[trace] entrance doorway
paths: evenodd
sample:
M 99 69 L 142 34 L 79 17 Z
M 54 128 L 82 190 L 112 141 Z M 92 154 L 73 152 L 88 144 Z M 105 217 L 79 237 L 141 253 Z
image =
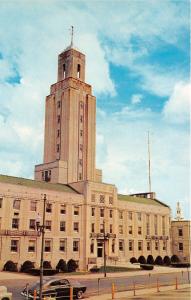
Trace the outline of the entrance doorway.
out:
M 98 258 L 103 257 L 103 242 L 98 242 L 97 245 L 97 257 L 100 257 Z

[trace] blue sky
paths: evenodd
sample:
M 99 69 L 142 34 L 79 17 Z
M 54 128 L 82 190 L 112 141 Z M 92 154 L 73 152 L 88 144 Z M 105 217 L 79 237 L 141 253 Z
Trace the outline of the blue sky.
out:
M 33 178 L 34 165 L 42 162 L 44 117 L 44 104 L 50 85 L 56 81 L 57 69 L 57 55 L 70 44 L 69 28 L 72 24 L 75 28 L 74 40 L 76 47 L 86 54 L 86 81 L 93 86 L 93 92 L 97 99 L 97 167 L 102 169 L 104 182 L 115 183 L 121 193 L 131 193 L 148 191 L 147 132 L 150 131 L 151 143 L 152 190 L 156 192 L 158 198 L 171 206 L 174 216 L 176 203 L 180 201 L 186 217 L 189 217 L 189 140 L 189 103 L 190 99 L 189 66 L 189 1 L 152 0 L 82 1 L 31 1 L 6 1 L 0 0 L 0 137 L 2 142 L 0 146 L 0 169 L 3 174 Z

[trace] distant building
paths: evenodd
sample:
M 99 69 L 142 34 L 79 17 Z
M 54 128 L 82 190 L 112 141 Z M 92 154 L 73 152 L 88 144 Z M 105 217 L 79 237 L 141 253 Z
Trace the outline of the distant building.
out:
M 172 255 L 177 255 L 181 262 L 190 262 L 191 258 L 190 253 L 191 255 L 190 233 L 191 235 L 191 221 L 189 220 L 184 220 L 179 201 L 177 204 L 176 215 L 175 220 L 171 220 L 171 233 L 172 251 Z
M 43 163 L 35 167 L 35 180 L 0 175 L 0 217 L 1 223 L 0 234 L 1 238 L 0 243 L 1 270 L 6 262 L 11 260 L 20 266 L 25 260 L 30 260 L 39 266 L 41 245 L 40 238 L 35 226 L 36 217 L 42 216 L 43 208 L 43 194 L 47 195 L 45 223 L 46 227 L 45 237 L 44 260 L 49 261 L 54 269 L 61 258 L 67 261 L 72 258 L 78 262 L 79 269 L 84 270 L 94 265 L 103 265 L 104 247 L 104 233 L 106 237 L 106 246 L 107 264 L 111 265 L 116 263 L 121 264 L 125 263 L 133 257 L 137 258 L 152 256 L 155 260 L 156 256 L 166 257 L 171 255 L 170 230 L 170 207 L 156 199 L 155 193 L 145 193 L 130 195 L 124 195 L 118 194 L 116 185 L 102 183 L 102 171 L 95 168 L 96 100 L 91 91 L 91 86 L 85 83 L 85 56 L 71 46 L 58 56 L 58 81 L 50 87 L 50 94 L 46 99 L 45 133 L 44 148 L 44 159 Z

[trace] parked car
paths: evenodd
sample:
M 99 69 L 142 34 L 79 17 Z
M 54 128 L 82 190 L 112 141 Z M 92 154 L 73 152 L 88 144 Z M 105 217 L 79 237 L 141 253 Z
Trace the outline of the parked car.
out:
M 78 281 L 56 278 L 53 279 L 47 278 L 43 280 L 43 287 L 42 291 L 43 297 L 52 297 L 56 299 L 63 300 L 67 298 L 69 298 L 70 292 L 70 287 L 73 287 L 73 298 L 80 299 L 82 299 L 84 294 L 86 290 L 86 286 L 81 285 Z M 34 299 L 34 290 L 36 290 L 37 294 L 36 300 L 40 299 L 39 294 L 40 285 L 39 281 L 37 282 L 31 286 L 26 286 L 20 294 L 26 297 L 28 292 L 28 299 Z
M 0 300 L 12 300 L 12 293 L 8 292 L 7 291 L 7 287 L 3 286 L 0 286 Z

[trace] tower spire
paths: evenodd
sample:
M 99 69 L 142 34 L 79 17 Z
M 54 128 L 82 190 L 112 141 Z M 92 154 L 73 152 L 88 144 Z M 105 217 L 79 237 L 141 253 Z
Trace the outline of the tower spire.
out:
M 74 31 L 74 26 L 71 26 L 71 42 L 70 46 L 72 49 L 73 45 L 73 41 Z
M 149 191 L 151 194 L 151 165 L 150 150 L 150 134 L 148 130 L 148 167 L 149 181 Z

